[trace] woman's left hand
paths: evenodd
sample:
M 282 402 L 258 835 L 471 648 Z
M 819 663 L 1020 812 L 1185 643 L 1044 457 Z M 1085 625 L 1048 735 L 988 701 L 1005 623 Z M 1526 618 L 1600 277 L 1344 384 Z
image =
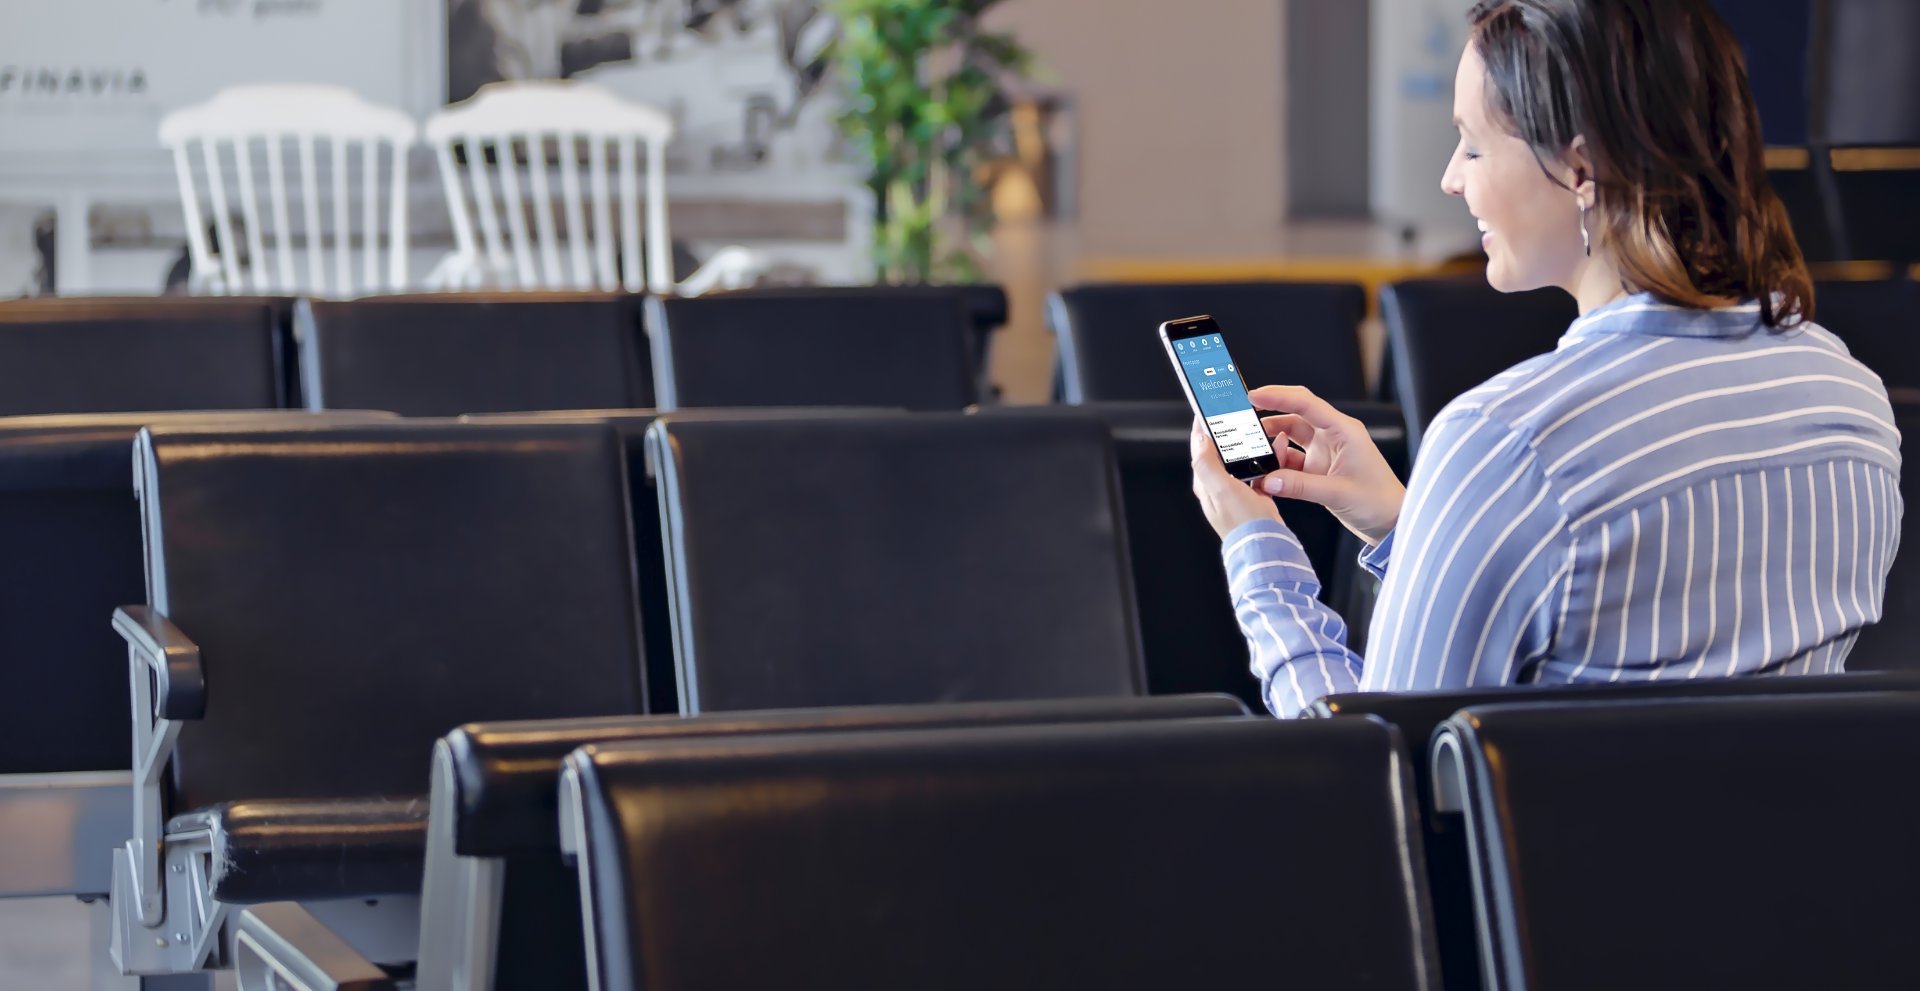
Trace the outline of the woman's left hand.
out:
M 1208 521 L 1222 539 L 1245 522 L 1264 519 L 1278 522 L 1281 518 L 1274 500 L 1228 473 L 1202 420 L 1196 418 L 1190 439 L 1190 450 L 1193 472 L 1193 491 Z M 1276 450 L 1287 450 L 1284 443 L 1276 445 Z M 1297 459 L 1299 452 L 1289 451 Z

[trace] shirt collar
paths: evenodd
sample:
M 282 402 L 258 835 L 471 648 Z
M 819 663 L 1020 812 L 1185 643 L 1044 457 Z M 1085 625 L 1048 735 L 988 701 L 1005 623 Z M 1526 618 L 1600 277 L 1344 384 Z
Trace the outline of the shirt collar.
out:
M 1702 309 L 1679 306 L 1662 302 L 1649 293 L 1636 293 L 1612 301 L 1585 314 L 1571 324 L 1562 339 L 1562 345 L 1600 334 L 1618 334 L 1670 337 L 1726 338 L 1746 336 L 1761 328 L 1760 304 L 1754 300 L 1716 309 Z

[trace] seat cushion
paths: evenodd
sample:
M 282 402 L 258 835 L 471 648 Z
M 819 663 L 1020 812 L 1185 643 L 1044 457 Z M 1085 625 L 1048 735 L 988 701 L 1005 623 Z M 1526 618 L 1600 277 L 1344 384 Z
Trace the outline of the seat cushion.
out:
M 288 799 L 228 802 L 176 817 L 169 825 L 169 837 L 201 832 L 210 834 L 213 856 L 209 879 L 214 897 L 228 904 L 251 904 L 265 901 L 334 899 L 417 893 L 421 885 L 428 818 L 428 799 L 422 797 L 351 800 Z

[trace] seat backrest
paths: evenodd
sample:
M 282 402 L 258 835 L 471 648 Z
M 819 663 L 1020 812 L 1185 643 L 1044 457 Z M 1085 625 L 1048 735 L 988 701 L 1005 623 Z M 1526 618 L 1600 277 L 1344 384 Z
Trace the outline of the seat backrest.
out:
M 1272 982 L 1277 968 L 1300 987 L 1436 988 L 1404 758 L 1391 728 L 1363 721 L 1309 722 L 1227 719 L 751 737 L 592 746 L 570 757 L 565 813 L 575 831 L 599 988 L 610 991 L 772 986 L 951 989 L 1228 987 Z M 753 952 L 739 952 L 740 932 L 756 933 Z
M 1087 418 L 1105 424 L 1112 436 L 1120 482 L 1133 586 L 1137 602 L 1148 689 L 1152 695 L 1226 691 L 1256 710 L 1265 710 L 1259 683 L 1249 674 L 1245 641 L 1238 626 L 1220 554 L 1220 543 L 1193 497 L 1189 441 L 1194 415 L 1184 401 L 1081 404 L 1077 406 L 983 408 L 978 415 L 1032 417 L 1049 411 L 1057 416 Z M 1322 506 L 1291 500 L 1281 500 L 1282 514 L 1301 541 L 1326 588 L 1335 588 L 1342 528 Z
M 1212 315 L 1229 336 L 1233 354 L 1252 386 L 1280 383 L 1302 385 L 1331 400 L 1365 398 L 1358 329 L 1366 310 L 1366 290 L 1357 284 L 1264 282 L 1248 283 L 1084 285 L 1058 291 L 1049 299 L 1049 318 L 1057 340 L 1064 398 L 1068 403 L 1184 399 L 1184 395 L 1156 332 L 1165 321 L 1202 314 Z
M 1449 402 L 1515 364 L 1552 350 L 1578 313 L 1572 298 L 1557 288 L 1510 294 L 1495 291 L 1480 274 L 1462 277 L 1409 280 L 1383 287 L 1381 299 L 1399 400 L 1407 418 L 1409 448 L 1416 453 L 1424 430 Z
M 649 435 L 649 454 L 659 480 L 683 712 L 814 706 L 1128 695 L 1142 690 L 1139 639 L 1113 457 L 1106 429 L 1097 421 L 1044 415 L 895 414 L 833 419 L 658 421 Z
M 1157 698 L 1115 698 L 761 711 L 682 717 L 645 716 L 471 724 L 453 731 L 437 746 L 430 864 L 441 844 L 460 856 L 495 859 L 505 867 L 506 879 L 498 901 L 495 967 L 491 986 L 497 991 L 527 988 L 586 987 L 579 896 L 573 870 L 560 859 L 557 786 L 563 759 L 577 747 L 593 743 L 775 733 L 847 732 L 855 730 L 1205 718 L 1247 715 L 1244 705 L 1222 694 Z M 467 888 L 441 882 L 430 867 L 422 908 L 426 919 L 472 912 Z M 442 962 L 428 955 L 421 962 L 421 979 L 433 980 Z M 462 946 L 440 948 L 457 955 Z
M 1910 693 L 1472 707 L 1449 721 L 1435 749 L 1437 782 L 1457 782 L 1476 856 L 1475 885 L 1490 941 L 1491 988 L 1904 987 L 1920 985 L 1920 959 L 1911 952 L 1911 934 L 1920 928 L 1920 901 L 1911 896 L 1920 865 L 1911 825 L 1920 814 L 1920 791 L 1908 786 L 1920 761 L 1920 695 Z
M 17 301 L 0 304 L 0 416 L 181 410 L 270 409 L 285 405 L 279 320 L 274 304 L 268 300 L 125 299 Z
M 159 413 L 0 418 L 0 589 L 0 675 L 10 687 L 0 694 L 0 774 L 126 770 L 130 760 L 128 674 L 125 646 L 102 618 L 143 595 L 140 517 L 133 489 L 132 449 L 135 435 L 144 424 L 282 424 L 362 421 L 387 415 L 343 413 L 320 416 L 282 411 L 234 413 Z
M 598 86 L 578 82 L 518 80 L 486 85 L 473 97 L 432 114 L 422 128 L 434 149 L 457 241 L 455 288 L 582 289 L 670 292 L 674 285 L 667 211 L 665 148 L 675 132 L 672 118 L 662 110 L 625 100 Z M 642 271 L 640 155 L 645 154 L 645 275 Z
M 1881 376 L 1887 387 L 1920 388 L 1920 283 L 1901 279 L 1857 282 L 1835 281 L 1818 283 L 1815 288 L 1814 305 L 1815 322 L 1839 336 L 1856 359 Z
M 199 645 L 208 689 L 205 715 L 182 730 L 173 758 L 176 811 L 234 799 L 420 794 L 433 741 L 468 720 L 638 713 L 644 708 L 621 443 L 604 425 L 502 426 L 402 423 L 315 431 L 144 431 L 136 453 L 147 549 L 149 603 Z
M 578 408 L 642 408 L 652 406 L 652 375 L 638 297 L 622 294 L 433 295 L 331 302 L 303 301 L 296 314 L 305 403 L 314 410 L 334 406 L 388 409 L 415 416 Z
M 634 542 L 635 568 L 647 669 L 647 700 L 649 713 L 673 713 L 677 711 L 677 676 L 675 670 L 667 569 L 663 545 L 658 493 L 655 478 L 647 463 L 646 432 L 659 414 L 651 409 L 608 409 L 600 410 L 569 410 L 489 414 L 461 417 L 467 423 L 527 423 L 594 422 L 606 424 L 622 437 L 627 453 L 628 493 Z M 890 411 L 851 408 L 838 409 L 822 408 L 718 408 L 675 412 L 677 419 L 749 419 L 758 421 L 795 416 L 810 417 L 867 416 Z
M 382 289 L 396 291 L 408 285 L 407 157 L 418 131 L 412 119 L 396 109 L 371 104 L 346 87 L 312 84 L 257 84 L 226 88 L 204 103 L 171 112 L 161 119 L 160 140 L 173 154 L 184 212 L 195 291 L 214 294 L 281 293 L 346 297 Z M 382 254 L 382 211 L 386 214 L 385 258 Z M 208 237 L 208 223 L 217 234 L 217 248 Z
M 1473 920 L 1469 849 L 1457 815 L 1436 812 L 1430 765 L 1422 759 L 1427 741 L 1459 710 L 1490 705 L 1549 705 L 1567 702 L 1701 699 L 1770 695 L 1803 695 L 1903 691 L 1920 693 L 1920 675 L 1847 674 L 1830 676 L 1765 677 L 1603 685 L 1524 685 L 1463 691 L 1350 693 L 1333 695 L 1316 702 L 1305 714 L 1320 717 L 1375 717 L 1396 726 L 1413 749 L 1415 783 L 1426 831 L 1427 863 L 1436 912 L 1436 928 L 1442 968 L 1449 987 L 1480 987 L 1481 965 L 1478 931 Z
M 1850 671 L 1905 671 L 1920 675 L 1920 535 L 1920 475 L 1920 464 L 1907 461 L 1900 474 L 1900 490 L 1905 512 L 1902 517 L 1900 552 L 1895 555 L 1888 575 L 1881 621 L 1862 629 L 1845 664 Z M 1898 389 L 1892 400 L 1896 424 L 1902 436 L 1902 456 L 1920 449 L 1920 445 L 1907 442 L 1920 437 L 1920 392 Z
M 861 405 L 924 410 L 959 410 L 977 400 L 971 355 L 972 317 L 965 291 L 948 287 L 838 287 L 743 291 L 692 298 L 648 298 L 645 322 L 652 340 L 656 401 L 662 409 L 727 406 Z

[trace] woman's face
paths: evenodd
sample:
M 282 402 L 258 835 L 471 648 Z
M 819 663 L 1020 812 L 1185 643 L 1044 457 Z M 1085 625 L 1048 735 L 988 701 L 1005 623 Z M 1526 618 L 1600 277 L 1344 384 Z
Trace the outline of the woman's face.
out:
M 1455 86 L 1454 122 L 1462 137 L 1441 180 L 1446 193 L 1463 197 L 1470 212 L 1479 220 L 1483 246 L 1488 255 L 1488 281 L 1499 292 L 1516 292 L 1556 285 L 1572 290 L 1585 255 L 1580 234 L 1580 211 L 1575 192 L 1548 179 L 1527 143 L 1500 126 L 1488 110 L 1485 66 L 1471 43 L 1460 61 Z M 1555 174 L 1570 186 L 1574 185 L 1573 170 L 1554 163 Z

